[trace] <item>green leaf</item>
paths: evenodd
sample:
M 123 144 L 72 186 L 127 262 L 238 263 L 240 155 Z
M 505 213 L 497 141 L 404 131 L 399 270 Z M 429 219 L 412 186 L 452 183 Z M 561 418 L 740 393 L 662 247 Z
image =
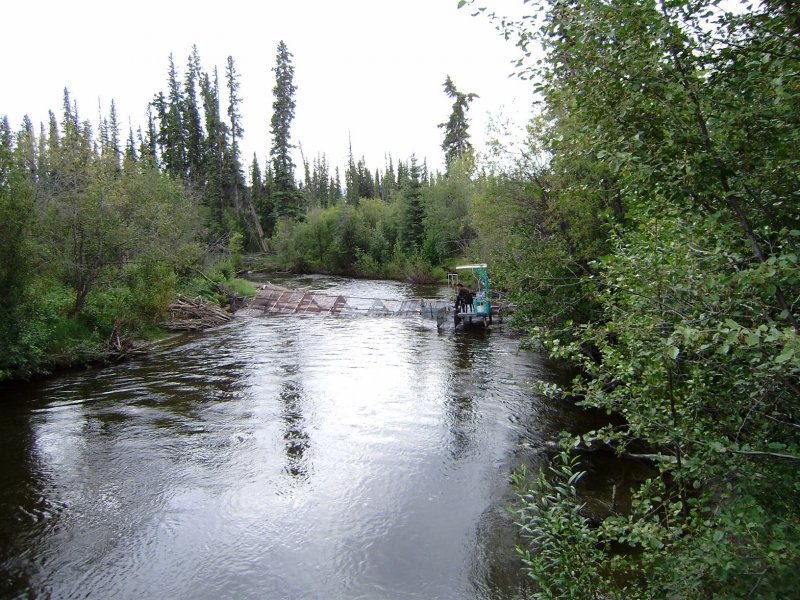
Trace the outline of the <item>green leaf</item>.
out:
M 732 329 L 740 329 L 741 327 L 737 322 L 729 318 L 728 317 L 725 321 L 725 325 Z
M 718 441 L 712 441 L 709 445 L 715 452 L 720 453 L 724 453 L 728 450 L 727 449 L 723 444 Z
M 786 347 L 775 359 L 776 363 L 782 364 L 791 360 L 794 356 L 794 349 L 790 347 Z

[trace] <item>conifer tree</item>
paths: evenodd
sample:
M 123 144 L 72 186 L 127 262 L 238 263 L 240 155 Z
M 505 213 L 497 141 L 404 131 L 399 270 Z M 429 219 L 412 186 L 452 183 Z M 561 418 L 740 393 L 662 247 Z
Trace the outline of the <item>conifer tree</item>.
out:
M 348 205 L 358 206 L 359 200 L 359 180 L 357 167 L 353 157 L 352 147 L 352 143 L 349 139 L 348 154 L 348 160 L 347 169 L 345 173 L 346 201 Z
M 7 116 L 3 114 L 3 117 L 0 121 L 0 149 L 7 151 L 10 154 L 12 147 L 12 136 L 10 124 Z
M 167 172 L 175 176 L 184 177 L 187 171 L 185 131 L 183 123 L 183 94 L 178 82 L 177 73 L 172 54 L 169 55 L 168 84 L 168 94 L 166 99 L 162 93 L 156 97 L 156 113 L 159 119 L 160 130 L 159 143 L 161 147 L 164 166 Z
M 228 55 L 225 74 L 229 101 L 227 111 L 230 124 L 230 138 L 231 154 L 235 162 L 240 166 L 240 159 L 239 142 L 243 138 L 244 130 L 241 124 L 241 116 L 240 107 L 242 99 L 239 93 L 240 86 L 238 73 L 236 72 L 233 57 Z
M 128 138 L 126 144 L 125 157 L 125 161 L 134 163 L 138 161 L 138 157 L 136 148 L 136 144 L 132 126 L 129 120 L 129 133 Z M 139 134 L 141 137 L 141 130 L 139 130 Z
M 445 163 L 448 168 L 453 161 L 458 158 L 463 158 L 466 153 L 472 150 L 472 146 L 469 141 L 468 124 L 466 113 L 469 107 L 469 103 L 479 96 L 473 93 L 464 94 L 458 91 L 448 74 L 444 84 L 445 93 L 454 100 L 450 117 L 446 123 L 442 123 L 437 126 L 445 129 L 444 141 L 441 146 L 445 153 Z
M 403 182 L 402 193 L 404 203 L 401 227 L 401 239 L 404 248 L 408 254 L 412 254 L 421 248 L 424 232 L 424 208 L 422 196 L 421 169 L 416 160 L 416 156 L 412 155 L 410 159 L 410 165 L 407 179 Z
M 139 131 L 139 154 L 142 159 L 152 163 L 152 165 L 158 165 L 158 136 L 152 111 L 154 106 L 152 103 L 147 107 L 147 126 L 146 135 L 142 135 L 141 128 Z
M 276 65 L 273 69 L 276 80 L 273 90 L 274 99 L 271 123 L 272 145 L 270 154 L 273 168 L 273 199 L 276 216 L 281 217 L 299 218 L 302 213 L 300 198 L 294 177 L 295 166 L 291 157 L 292 146 L 290 139 L 290 131 L 295 112 L 295 98 L 296 87 L 293 82 L 294 70 L 291 60 L 292 56 L 282 39 L 277 46 Z
M 364 157 L 362 156 L 357 165 L 357 174 L 358 192 L 359 198 L 374 198 L 374 183 L 370 171 L 366 166 Z
M 338 165 L 335 169 L 335 176 L 331 178 L 331 183 L 329 191 L 329 205 L 334 206 L 338 205 L 342 197 L 342 186 L 339 168 Z
M 33 124 L 28 115 L 24 115 L 22 127 L 16 137 L 16 145 L 15 152 L 17 156 L 17 161 L 28 179 L 31 181 L 36 182 L 38 178 L 37 149 L 36 137 L 34 131 Z
M 243 137 L 244 130 L 241 124 L 241 116 L 240 107 L 242 100 L 239 92 L 240 84 L 233 57 L 228 55 L 225 71 L 226 84 L 228 95 L 227 115 L 229 119 L 229 132 L 230 142 L 225 151 L 226 188 L 232 197 L 240 219 L 248 228 L 261 251 L 267 251 L 265 235 L 252 194 L 246 194 L 244 178 L 240 154 L 240 142 Z M 260 180 L 260 171 L 258 175 Z
M 387 158 L 387 164 L 381 184 L 380 191 L 381 198 L 385 201 L 389 200 L 394 189 L 396 189 L 396 177 L 391 154 L 389 154 Z
M 205 125 L 207 133 L 204 143 L 205 148 L 204 153 L 205 157 L 204 166 L 205 180 L 204 199 L 207 205 L 211 207 L 213 215 L 213 226 L 220 235 L 227 203 L 225 197 L 226 180 L 224 155 L 226 140 L 226 132 L 220 116 L 218 91 L 216 81 L 212 82 L 208 74 L 204 72 L 200 79 L 200 85 L 205 117 Z
M 121 157 L 122 155 L 120 147 L 120 129 L 115 102 L 112 98 L 110 109 L 109 118 L 109 150 L 112 155 L 112 159 L 117 169 L 119 169 Z
M 204 132 L 201 123 L 201 118 L 197 96 L 197 87 L 201 74 L 200 57 L 195 44 L 188 59 L 187 68 L 185 77 L 181 112 L 185 138 L 186 166 L 188 181 L 196 185 L 201 183 L 203 178 L 203 156 Z

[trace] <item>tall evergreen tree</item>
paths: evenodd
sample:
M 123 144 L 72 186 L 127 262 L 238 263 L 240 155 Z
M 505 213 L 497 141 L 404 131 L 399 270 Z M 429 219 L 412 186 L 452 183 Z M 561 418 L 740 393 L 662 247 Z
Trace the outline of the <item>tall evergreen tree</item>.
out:
M 226 199 L 226 184 L 225 161 L 226 130 L 220 116 L 218 88 L 216 80 L 212 81 L 207 73 L 202 73 L 200 83 L 207 135 L 204 142 L 205 150 L 205 180 L 204 199 L 207 205 L 212 209 L 213 219 L 212 228 L 220 235 L 224 234 L 223 229 L 224 216 L 228 203 Z
M 348 152 L 348 160 L 347 169 L 345 173 L 346 201 L 348 205 L 358 206 L 359 200 L 359 183 L 358 170 L 353 156 L 352 147 L 352 143 L 349 139 Z
M 7 116 L 5 114 L 1 120 L 0 118 L 0 149 L 5 150 L 8 154 L 10 156 L 12 148 L 12 134 L 10 124 Z
M 242 100 L 239 91 L 240 87 L 239 76 L 236 70 L 233 57 L 228 55 L 225 72 L 226 84 L 228 95 L 228 102 L 227 113 L 229 120 L 229 129 L 230 143 L 226 153 L 226 171 L 230 190 L 241 221 L 246 224 L 259 248 L 263 251 L 267 250 L 264 231 L 252 195 L 246 193 L 240 153 L 240 142 L 243 137 L 244 130 L 241 124 L 241 116 L 240 107 Z
M 441 146 L 445 153 L 445 163 L 448 167 L 455 159 L 464 157 L 466 153 L 472 150 L 472 146 L 469 141 L 468 122 L 466 115 L 470 102 L 477 98 L 477 94 L 471 93 L 466 94 L 458 91 L 448 74 L 444 84 L 445 93 L 454 100 L 450 117 L 446 123 L 442 123 L 437 126 L 445 129 L 444 141 Z
M 18 162 L 26 176 L 30 180 L 36 182 L 38 178 L 37 167 L 37 145 L 33 124 L 28 115 L 24 115 L 22 127 L 16 137 L 16 146 L 15 150 Z
M 183 123 L 183 94 L 178 81 L 178 77 L 173 57 L 170 53 L 169 59 L 168 82 L 168 94 L 166 100 L 161 93 L 156 99 L 156 112 L 160 122 L 160 130 L 159 141 L 161 146 L 164 165 L 167 172 L 175 176 L 185 177 L 187 170 L 185 129 Z
M 357 166 L 358 188 L 358 194 L 360 198 L 375 198 L 374 183 L 370 171 L 366 166 L 364 157 L 362 156 Z
M 335 169 L 335 176 L 331 178 L 329 193 L 329 205 L 334 206 L 338 205 L 342 197 L 342 186 L 339 168 L 338 165 Z
M 136 147 L 136 143 L 131 123 L 129 122 L 129 133 L 126 144 L 125 155 L 125 160 L 128 162 L 138 162 L 138 157 Z M 141 137 L 141 130 L 138 131 Z
M 291 61 L 292 56 L 282 39 L 277 46 L 276 65 L 273 69 L 275 76 L 273 111 L 271 122 L 272 145 L 270 154 L 273 170 L 273 198 L 276 216 L 298 218 L 303 213 L 294 176 L 295 166 L 291 157 L 292 148 L 290 132 L 291 124 L 295 114 L 295 96 L 296 88 L 293 82 L 294 68 Z
M 200 57 L 196 45 L 194 45 L 188 60 L 184 84 L 182 107 L 182 123 L 184 128 L 187 176 L 190 183 L 201 186 L 203 178 L 204 164 L 203 154 L 204 136 L 197 96 L 197 88 L 201 73 Z
M 120 129 L 115 102 L 112 98 L 110 109 L 109 118 L 109 148 L 114 163 L 118 169 L 121 163 L 122 152 L 120 146 L 121 144 Z
M 231 154 L 235 162 L 240 166 L 240 149 L 239 144 L 241 139 L 243 138 L 244 130 L 241 124 L 241 116 L 240 107 L 242 99 L 239 93 L 240 86 L 239 79 L 239 75 L 236 71 L 234 61 L 232 56 L 228 56 L 225 73 L 229 101 L 227 110 L 230 126 L 230 139 Z
M 410 165 L 407 178 L 402 186 L 402 195 L 404 203 L 401 226 L 401 239 L 403 246 L 407 253 L 412 254 L 421 248 L 424 232 L 424 208 L 422 194 L 421 169 L 416 160 L 416 156 L 412 155 L 410 159 Z
M 150 162 L 154 165 L 158 165 L 158 136 L 152 110 L 154 106 L 152 103 L 147 107 L 147 127 L 146 134 L 139 133 L 139 154 L 141 158 Z
M 382 180 L 380 190 L 381 198 L 385 201 L 389 200 L 393 191 L 396 189 L 397 182 L 392 157 L 390 153 L 387 158 L 387 164 L 383 179 Z

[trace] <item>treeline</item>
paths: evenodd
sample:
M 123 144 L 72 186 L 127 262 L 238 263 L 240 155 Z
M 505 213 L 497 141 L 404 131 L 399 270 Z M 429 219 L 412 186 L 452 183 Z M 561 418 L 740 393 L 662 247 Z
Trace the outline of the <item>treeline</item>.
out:
M 242 136 L 239 76 L 229 56 L 223 77 L 227 105 L 223 108 L 218 71 L 206 72 L 194 47 L 182 76 L 170 56 L 165 91 L 154 94 L 144 127 L 123 133 L 114 102 L 95 128 L 65 90 L 60 118 L 53 111 L 37 130 L 27 115 L 16 132 L 5 117 L 0 122 L 0 379 L 24 377 L 59 366 L 107 358 L 110 344 L 155 334 L 171 300 L 178 292 L 221 300 L 220 290 L 243 286 L 233 278 L 243 251 L 260 252 L 272 267 L 363 276 L 426 280 L 445 277 L 438 265 L 463 252 L 474 236 L 468 224 L 469 172 L 473 163 L 465 113 L 472 96 L 458 93 L 448 76 L 444 92 L 454 98 L 454 116 L 444 124 L 448 173 L 432 173 L 413 156 L 395 163 L 389 154 L 383 168 L 373 170 L 351 153 L 342 175 L 322 154 L 309 163 L 303 155 L 302 174 L 292 160 L 291 125 L 295 110 L 292 55 L 282 41 L 277 47 L 271 121 L 272 145 L 263 170 L 255 155 L 246 178 L 240 154 Z
M 793 4 L 776 1 L 722 8 L 714 2 L 549 1 L 520 22 L 494 16 L 500 31 L 519 42 L 521 75 L 532 79 L 541 98 L 542 115 L 530 128 L 530 147 L 513 168 L 479 184 L 486 192 L 475 205 L 482 218 L 474 220 L 493 267 L 518 302 L 518 321 L 555 356 L 573 361 L 583 371 L 572 387 L 543 387 L 556 401 L 574 401 L 612 414 L 610 426 L 564 438 L 567 449 L 540 478 L 518 476 L 517 518 L 526 542 L 520 550 L 539 598 L 790 598 L 800 589 L 800 349 L 798 340 L 800 201 L 800 29 Z M 582 458 L 602 448 L 650 462 L 655 476 L 634 485 L 628 502 L 623 481 L 615 481 L 618 503 L 603 514 L 588 514 L 580 501 Z
M 131 155 L 121 156 L 113 106 L 110 119 L 104 120 L 96 137 L 90 123 L 80 119 L 76 106 L 65 92 L 62 119 L 58 123 L 53 114 L 37 138 L 29 118 L 14 136 L 5 119 L 0 127 L 0 349 L 0 380 L 14 374 L 25 376 L 56 365 L 100 359 L 112 334 L 118 338 L 144 332 L 158 321 L 175 292 L 178 275 L 186 275 L 200 263 L 204 253 L 204 235 L 201 205 L 182 183 L 159 170 L 151 161 L 135 161 Z

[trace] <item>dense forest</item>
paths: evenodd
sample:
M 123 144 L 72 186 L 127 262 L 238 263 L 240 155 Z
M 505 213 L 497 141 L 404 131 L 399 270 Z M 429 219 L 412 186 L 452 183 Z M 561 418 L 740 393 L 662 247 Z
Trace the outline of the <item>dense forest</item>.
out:
M 276 51 L 269 159 L 245 168 L 239 149 L 242 136 L 238 74 L 230 57 L 223 76 L 228 104 L 222 108 L 218 72 L 205 72 L 194 48 L 182 75 L 170 56 L 166 90 L 155 94 L 143 128 L 123 134 L 113 104 L 95 132 L 65 90 L 62 109 L 37 129 L 28 117 L 16 130 L 4 119 L 0 125 L 0 378 L 31 376 L 65 362 L 93 360 L 106 354 L 109 338 L 153 335 L 175 293 L 215 297 L 208 281 L 234 287 L 243 252 L 256 254 L 275 268 L 421 281 L 442 279 L 449 262 L 464 259 L 489 261 L 495 281 L 516 302 L 515 324 L 533 345 L 577 366 L 580 374 L 569 387 L 541 386 L 554 402 L 574 402 L 608 413 L 609 426 L 563 438 L 563 449 L 544 474 L 516 474 L 518 501 L 514 508 L 522 536 L 520 554 L 540 598 L 789 598 L 800 588 L 800 377 L 798 240 L 800 236 L 800 20 L 789 1 L 720 5 L 712 1 L 550 0 L 528 5 L 526 16 L 514 20 L 464 0 L 459 5 L 490 21 L 519 49 L 518 76 L 529 80 L 539 109 L 520 151 L 496 143 L 477 152 L 470 143 L 467 114 L 475 93 L 464 93 L 446 76 L 443 89 L 454 105 L 441 124 L 445 173 L 432 173 L 414 156 L 373 167 L 352 153 L 341 171 L 322 155 L 293 164 L 291 126 L 295 111 L 292 55 L 282 42 Z M 654 475 L 632 490 L 630 502 L 603 515 L 588 514 L 581 500 L 582 454 L 601 447 L 648 461 Z
M 466 220 L 472 158 L 466 113 L 473 94 L 461 94 L 446 76 L 443 91 L 454 100 L 452 116 L 442 124 L 448 174 L 432 173 L 414 155 L 373 170 L 351 152 L 342 173 L 322 155 L 296 166 L 291 129 L 295 108 L 294 65 L 288 47 L 281 41 L 275 56 L 272 116 L 269 127 L 273 144 L 263 169 L 255 155 L 246 174 L 240 153 L 242 136 L 239 78 L 233 58 L 229 56 L 223 76 L 227 106 L 221 106 L 219 73 L 203 71 L 198 50 L 193 47 L 182 76 L 171 55 L 166 75 L 167 89 L 153 95 L 144 128 L 122 132 L 113 101 L 96 130 L 65 89 L 60 117 L 51 111 L 47 122 L 36 128 L 27 116 L 16 132 L 5 117 L 0 122 L 0 196 L 2 255 L 0 278 L 0 335 L 4 341 L 0 355 L 0 379 L 27 377 L 60 366 L 102 360 L 132 340 L 154 336 L 176 293 L 222 303 L 227 292 L 252 293 L 252 286 L 235 278 L 243 253 L 259 253 L 262 264 L 277 270 L 309 271 L 426 282 L 445 278 L 440 264 L 463 253 L 474 236 Z

